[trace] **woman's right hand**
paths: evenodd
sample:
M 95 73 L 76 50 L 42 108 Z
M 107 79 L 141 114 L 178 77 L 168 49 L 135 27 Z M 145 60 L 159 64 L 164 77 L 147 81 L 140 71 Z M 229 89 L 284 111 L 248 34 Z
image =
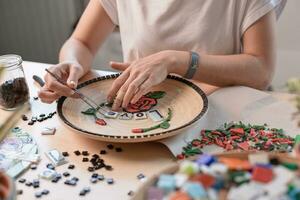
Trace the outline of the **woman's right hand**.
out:
M 38 95 L 42 102 L 50 104 L 62 96 L 74 96 L 74 91 L 70 88 L 76 88 L 78 83 L 78 80 L 84 75 L 84 71 L 82 66 L 78 63 L 72 62 L 62 62 L 47 69 L 59 77 L 60 77 L 62 81 L 67 83 L 68 86 L 64 85 L 60 83 L 54 78 L 49 74 L 47 73 L 44 78 L 45 82 L 45 84 L 40 90 L 38 94 Z

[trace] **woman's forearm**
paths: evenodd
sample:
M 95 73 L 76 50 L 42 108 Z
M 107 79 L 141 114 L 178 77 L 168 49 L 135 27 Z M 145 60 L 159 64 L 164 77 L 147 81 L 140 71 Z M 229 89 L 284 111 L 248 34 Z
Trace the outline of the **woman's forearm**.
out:
M 65 43 L 60 51 L 59 62 L 71 62 L 79 64 L 83 69 L 85 73 L 91 68 L 92 61 L 97 51 L 101 45 L 105 40 L 110 33 L 114 30 L 115 26 L 98 0 L 91 0 L 88 5 L 83 14 L 74 32 L 70 38 Z
M 262 59 L 251 55 L 245 54 L 241 54 L 239 55 L 222 56 L 204 55 L 202 56 L 202 60 L 200 63 L 199 69 L 195 76 L 195 79 L 214 85 L 221 86 L 242 85 L 252 87 L 258 89 L 266 89 L 269 85 L 272 79 L 274 70 L 274 66 L 270 66 Z
M 242 85 L 251 87 L 259 89 L 265 89 L 271 82 L 274 70 L 274 66 L 269 66 L 261 59 L 255 56 L 245 54 L 233 55 L 206 55 L 200 54 L 199 67 L 193 78 L 193 79 L 210 84 L 218 86 L 225 86 Z M 174 67 L 171 72 L 184 76 L 188 68 L 189 62 L 189 57 L 186 53 L 182 53 L 181 63 L 173 65 Z
M 69 62 L 79 64 L 83 69 L 85 74 L 91 67 L 92 62 L 93 58 L 93 55 L 89 49 L 81 42 L 78 40 L 71 37 L 71 38 L 67 40 L 61 49 L 59 57 L 59 62 Z

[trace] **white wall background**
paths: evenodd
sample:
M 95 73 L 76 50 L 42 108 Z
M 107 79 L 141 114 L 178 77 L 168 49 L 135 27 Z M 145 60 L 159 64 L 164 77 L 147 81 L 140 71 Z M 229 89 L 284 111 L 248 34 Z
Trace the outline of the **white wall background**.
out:
M 273 86 L 277 89 L 281 89 L 284 85 L 287 79 L 291 77 L 296 77 L 300 78 L 300 0 L 288 0 L 285 8 L 281 16 L 278 21 L 276 29 L 277 35 L 277 67 L 275 75 L 273 82 Z
M 72 32 L 72 27 L 75 23 L 78 17 L 80 17 L 83 6 L 83 0 L 0 0 L 0 54 L 8 54 L 12 53 L 21 55 L 24 59 L 29 60 L 42 62 L 55 63 L 57 62 L 58 52 L 63 42 L 69 37 Z

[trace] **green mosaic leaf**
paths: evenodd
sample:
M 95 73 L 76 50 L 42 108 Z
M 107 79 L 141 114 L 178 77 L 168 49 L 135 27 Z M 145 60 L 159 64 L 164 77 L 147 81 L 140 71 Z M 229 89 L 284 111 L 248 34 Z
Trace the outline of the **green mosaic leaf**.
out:
M 145 95 L 146 96 L 150 98 L 157 99 L 163 98 L 165 96 L 166 92 L 162 91 L 153 91 L 155 92 L 150 92 Z
M 95 115 L 96 111 L 96 109 L 92 108 L 88 108 L 87 110 L 80 112 L 86 115 Z
M 160 128 L 167 129 L 170 127 L 170 123 L 166 121 L 164 121 L 164 122 L 160 124 Z

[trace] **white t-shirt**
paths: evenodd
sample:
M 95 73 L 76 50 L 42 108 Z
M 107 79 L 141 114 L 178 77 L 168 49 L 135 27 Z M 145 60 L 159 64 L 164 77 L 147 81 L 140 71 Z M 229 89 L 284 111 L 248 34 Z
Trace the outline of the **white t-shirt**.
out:
M 122 45 L 124 61 L 129 62 L 163 50 L 196 50 L 209 54 L 222 55 L 237 54 L 242 51 L 242 45 L 241 41 L 243 33 L 255 22 L 270 11 L 275 10 L 278 18 L 287 0 L 100 0 L 101 4 L 113 22 L 120 27 Z

